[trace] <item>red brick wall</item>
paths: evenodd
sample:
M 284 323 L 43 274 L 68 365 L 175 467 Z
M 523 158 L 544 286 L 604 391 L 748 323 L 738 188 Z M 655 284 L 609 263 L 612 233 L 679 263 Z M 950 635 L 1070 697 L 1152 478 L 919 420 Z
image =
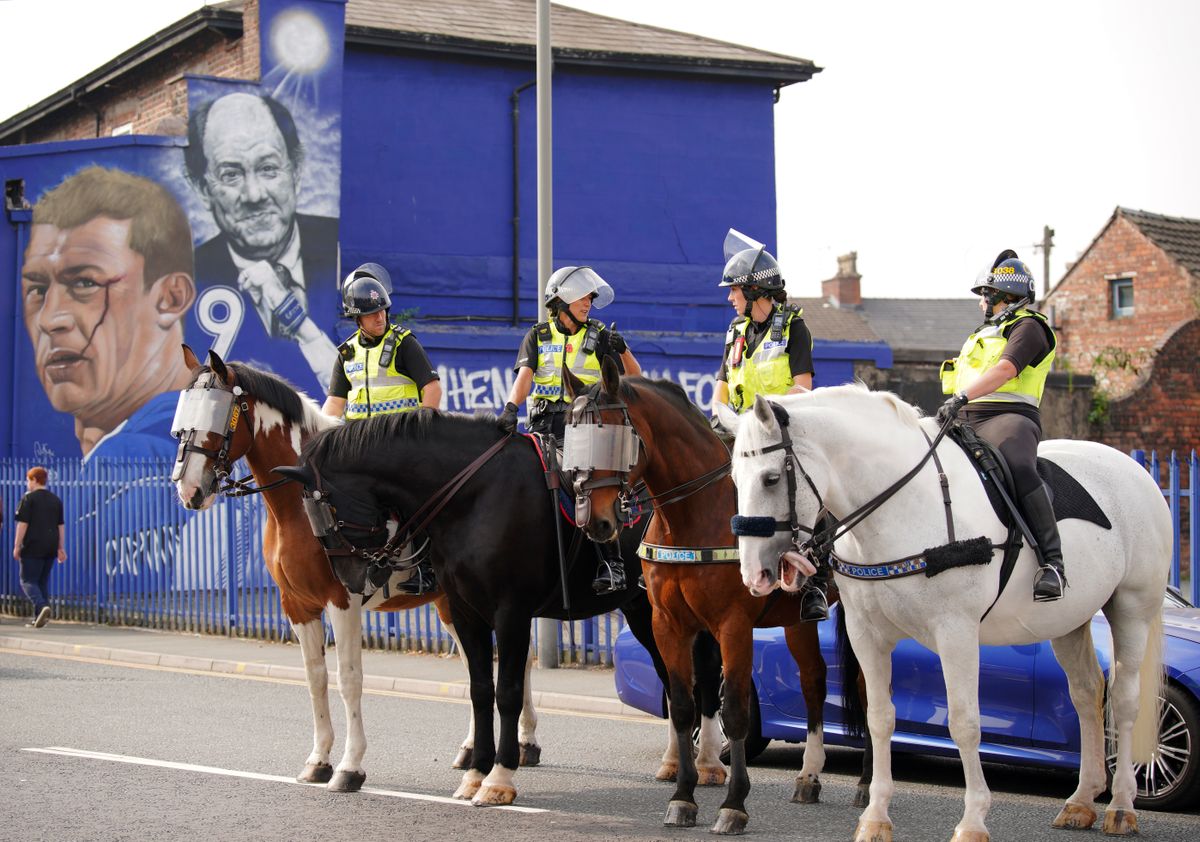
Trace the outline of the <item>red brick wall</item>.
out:
M 1135 226 L 1119 214 L 1048 299 L 1053 308 L 1059 336 L 1058 368 L 1095 376 L 1098 388 L 1114 399 L 1128 395 L 1147 377 L 1154 351 L 1179 324 L 1200 317 L 1197 302 L 1200 284 L 1140 232 Z M 1134 314 L 1128 318 L 1112 319 L 1110 280 L 1104 276 L 1136 273 L 1133 278 Z M 1112 365 L 1121 359 L 1105 352 L 1112 347 L 1123 350 L 1136 371 Z M 1109 363 L 1096 365 L 1097 357 L 1108 357 Z

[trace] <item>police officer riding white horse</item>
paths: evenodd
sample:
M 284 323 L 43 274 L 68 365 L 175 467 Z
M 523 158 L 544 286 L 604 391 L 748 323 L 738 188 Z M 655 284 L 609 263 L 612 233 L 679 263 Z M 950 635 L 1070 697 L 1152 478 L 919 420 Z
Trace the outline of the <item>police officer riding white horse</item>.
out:
M 599 381 L 603 359 L 613 359 L 622 374 L 639 375 L 642 368 L 615 327 L 606 328 L 599 320 L 588 318 L 592 309 L 601 309 L 611 303 L 615 296 L 611 286 L 588 266 L 566 266 L 555 271 L 547 281 L 544 303 L 550 318 L 532 327 L 522 341 L 515 367 L 516 376 L 500 419 L 501 426 L 509 430 L 515 430 L 519 404 L 530 399 L 530 432 L 551 436 L 560 446 L 564 439 L 566 418 L 570 405 L 564 394 L 561 373 L 564 366 L 588 386 Z M 618 545 L 595 543 L 599 564 L 593 587 L 598 594 L 625 588 L 625 572 Z
M 812 357 L 813 338 L 802 317 L 802 308 L 786 304 L 785 284 L 778 261 L 762 244 L 731 228 L 724 243 L 726 261 L 720 286 L 729 288 L 728 299 L 737 314 L 729 325 L 721 368 L 718 375 L 714 402 L 727 404 L 740 414 L 752 407 L 756 394 L 779 395 L 812 389 L 814 369 Z M 809 579 L 802 595 L 801 620 L 812 621 L 827 620 L 830 571 L 827 565 L 820 565 L 817 574 Z
M 1052 502 L 1036 466 L 1037 450 L 1042 431 L 1039 406 L 1047 376 L 1055 355 L 1057 339 L 1045 316 L 1029 308 L 1035 298 L 1034 276 L 1013 250 L 1004 250 L 978 278 L 971 292 L 979 296 L 986 321 L 964 342 L 959 356 L 942 364 L 943 391 L 952 395 L 937 412 L 940 423 L 959 416 L 985 441 L 996 447 L 1009 465 L 1017 497 L 1041 553 L 1041 563 L 1033 591 L 1035 601 L 1060 600 L 1066 583 L 1060 538 Z
M 411 331 L 390 322 L 390 274 L 377 263 L 364 263 L 350 273 L 342 284 L 343 316 L 354 320 L 359 329 L 338 347 L 339 355 L 332 374 L 329 393 L 322 407 L 323 413 L 354 422 L 374 416 L 408 412 L 421 408 L 438 409 L 442 394 L 441 385 L 424 349 Z M 428 560 L 421 560 L 414 576 L 392 588 L 399 593 L 420 595 L 437 587 Z

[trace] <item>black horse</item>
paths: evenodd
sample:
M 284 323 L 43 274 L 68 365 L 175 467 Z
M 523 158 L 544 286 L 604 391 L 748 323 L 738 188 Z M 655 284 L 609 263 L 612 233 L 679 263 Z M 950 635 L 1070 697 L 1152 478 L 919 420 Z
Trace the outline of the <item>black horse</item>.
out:
M 637 639 L 649 650 L 665 687 L 666 673 L 652 635 L 650 607 L 644 590 L 636 586 L 636 567 L 627 589 L 601 596 L 593 593 L 594 549 L 569 523 L 560 523 L 568 560 L 566 582 L 570 611 L 564 611 L 558 535 L 543 466 L 530 439 L 504 433 L 494 417 L 472 417 L 421 410 L 409 413 L 376 417 L 318 434 L 303 447 L 300 468 L 290 472 L 332 504 L 345 538 L 359 547 L 380 547 L 387 537 L 380 527 L 390 512 L 414 514 L 493 445 L 499 449 L 464 483 L 425 527 L 438 581 L 448 596 L 469 668 L 471 696 L 476 725 L 474 755 L 455 796 L 486 805 L 511 803 L 517 794 L 512 779 L 519 762 L 518 725 L 532 618 L 581 619 L 621 609 Z M 719 656 L 711 637 L 696 644 L 697 688 L 703 716 L 714 717 L 719 706 Z M 352 589 L 362 589 L 370 574 L 368 562 L 357 556 L 330 555 L 339 578 Z M 708 759 L 708 783 L 724 784 L 725 771 L 718 758 L 719 746 L 702 746 L 698 766 Z M 622 557 L 632 565 L 646 518 L 640 527 L 625 530 L 621 541 Z M 673 779 L 679 746 L 672 740 L 658 778 Z M 495 743 L 493 706 L 500 712 L 500 746 Z M 493 684 L 493 631 L 498 652 L 498 679 Z

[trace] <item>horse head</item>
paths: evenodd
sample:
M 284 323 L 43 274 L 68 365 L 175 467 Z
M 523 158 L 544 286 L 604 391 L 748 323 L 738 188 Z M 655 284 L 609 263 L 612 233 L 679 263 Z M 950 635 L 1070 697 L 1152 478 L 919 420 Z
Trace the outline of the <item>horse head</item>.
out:
M 209 352 L 207 363 L 202 365 L 189 347 L 183 345 L 184 360 L 193 374 L 190 383 L 180 394 L 171 432 L 180 442 L 172 475 L 179 499 L 186 508 L 199 510 L 211 507 L 219 490 L 220 483 L 230 472 L 232 465 L 250 449 L 253 441 L 252 425 L 249 418 L 250 398 L 238 384 L 236 373 L 213 351 Z
M 789 428 L 791 418 L 785 408 L 758 395 L 751 412 L 736 419 L 737 437 L 734 444 L 732 473 L 737 492 L 739 514 L 732 521 L 733 533 L 738 536 L 743 582 L 754 595 L 762 596 L 779 587 L 788 592 L 798 591 L 816 568 L 801 544 L 801 532 L 812 536 L 823 506 L 820 493 L 812 477 L 799 462 Z

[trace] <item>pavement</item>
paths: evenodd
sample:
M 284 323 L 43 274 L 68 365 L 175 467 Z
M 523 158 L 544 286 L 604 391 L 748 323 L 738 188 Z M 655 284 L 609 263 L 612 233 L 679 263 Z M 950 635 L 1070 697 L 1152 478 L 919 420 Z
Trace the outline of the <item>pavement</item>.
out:
M 230 673 L 306 681 L 298 644 L 53 620 L 40 629 L 24 625 L 29 619 L 4 615 L 0 617 L 0 648 L 35 653 L 83 657 L 119 665 L 157 666 L 203 672 Z M 363 650 L 364 689 L 395 691 L 433 698 L 469 698 L 469 684 L 465 668 L 458 656 Z M 538 710 L 555 710 L 649 718 L 655 718 L 623 704 L 616 696 L 612 668 L 571 666 L 554 669 L 535 669 L 532 674 L 533 700 Z M 336 686 L 336 660 L 327 657 L 331 690 Z

